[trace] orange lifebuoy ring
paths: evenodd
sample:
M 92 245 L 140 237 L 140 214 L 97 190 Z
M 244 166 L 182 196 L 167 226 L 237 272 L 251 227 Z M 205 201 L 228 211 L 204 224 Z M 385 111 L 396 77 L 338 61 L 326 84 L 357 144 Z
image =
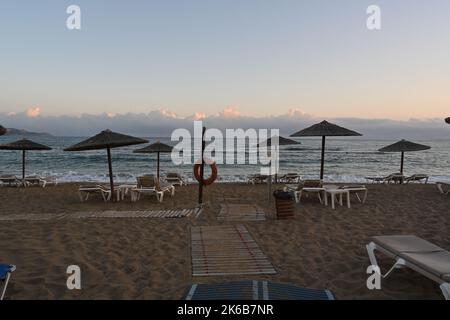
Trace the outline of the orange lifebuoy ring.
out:
M 216 163 L 213 161 L 208 159 L 204 159 L 205 164 L 208 164 L 211 168 L 211 175 L 208 179 L 204 179 L 204 178 L 200 176 L 201 163 L 200 160 L 195 163 L 194 166 L 193 170 L 194 176 L 198 182 L 200 182 L 204 185 L 211 185 L 217 178 L 217 176 L 218 172 Z

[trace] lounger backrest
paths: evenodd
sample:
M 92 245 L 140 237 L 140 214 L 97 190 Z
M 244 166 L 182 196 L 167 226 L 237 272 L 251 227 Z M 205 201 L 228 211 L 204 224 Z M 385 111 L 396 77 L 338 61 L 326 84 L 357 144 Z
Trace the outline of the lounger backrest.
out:
M 138 188 L 156 188 L 155 180 L 156 182 L 156 180 L 154 176 L 142 176 L 137 178 L 137 184 Z
M 322 181 L 320 180 L 304 180 L 303 183 L 303 187 L 308 188 L 318 188 L 322 187 Z

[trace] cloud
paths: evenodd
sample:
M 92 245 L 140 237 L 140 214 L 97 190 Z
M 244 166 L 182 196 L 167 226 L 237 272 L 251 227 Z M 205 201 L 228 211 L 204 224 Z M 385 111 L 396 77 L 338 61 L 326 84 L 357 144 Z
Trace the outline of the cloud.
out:
M 202 120 L 206 118 L 207 117 L 205 113 L 201 112 L 195 112 L 194 114 L 188 117 L 187 118 L 187 119 L 194 120 Z
M 36 118 L 40 116 L 41 114 L 41 108 L 39 107 L 31 107 L 27 109 L 26 113 L 29 118 Z
M 146 113 L 121 113 L 84 114 L 77 116 L 46 116 L 40 115 L 40 111 L 32 114 L 40 116 L 29 117 L 29 110 L 15 114 L 0 113 L 1 124 L 6 127 L 40 132 L 45 131 L 58 136 L 85 136 L 92 135 L 107 128 L 120 132 L 142 136 L 169 136 L 175 128 L 186 128 L 191 131 L 193 127 L 193 120 L 202 120 L 204 125 L 208 128 L 216 128 L 222 130 L 229 128 L 244 128 L 266 129 L 279 128 L 282 135 L 287 136 L 324 119 L 305 113 L 299 109 L 288 109 L 284 114 L 261 117 L 248 116 L 241 114 L 237 107 L 227 107 L 221 112 L 211 115 L 207 115 L 201 112 L 197 112 L 188 117 L 182 117 L 165 108 L 154 109 Z M 446 124 L 443 119 L 412 119 L 405 121 L 400 121 L 388 119 L 336 118 L 325 119 L 363 134 L 363 139 L 407 139 L 416 140 L 439 139 L 450 139 L 450 126 Z
M 310 116 L 301 110 L 297 108 L 292 108 L 288 110 L 287 115 L 289 117 L 294 117 L 301 118 L 310 117 Z
M 237 118 L 241 116 L 241 114 L 237 107 L 235 106 L 230 106 L 225 108 L 220 112 L 217 115 L 217 117 L 222 118 Z
M 158 108 L 158 112 L 164 117 L 174 119 L 178 118 L 178 115 L 175 113 L 169 110 L 164 108 L 160 108 L 159 110 Z

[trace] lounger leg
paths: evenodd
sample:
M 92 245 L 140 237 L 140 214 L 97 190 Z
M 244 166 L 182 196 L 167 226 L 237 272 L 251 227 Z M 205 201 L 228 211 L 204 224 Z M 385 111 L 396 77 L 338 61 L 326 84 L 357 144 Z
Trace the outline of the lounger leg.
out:
M 296 203 L 300 203 L 301 201 L 302 191 L 295 191 L 294 194 L 295 199 Z
M 163 202 L 164 192 L 160 192 L 162 193 L 157 193 L 157 197 L 160 203 L 162 203 Z M 159 194 L 159 198 L 158 196 Z
M 5 282 L 2 293 L 0 299 L 0 301 L 3 300 L 8 284 L 11 274 L 12 273 L 8 272 Z
M 323 202 L 319 191 L 318 194 L 318 198 L 321 205 Z
M 450 300 L 450 283 L 444 283 L 440 285 L 440 287 L 444 296 L 446 300 Z
M 376 247 L 375 243 L 372 242 L 367 245 L 366 246 L 366 247 L 369 257 L 371 265 L 376 266 L 378 266 L 378 263 L 375 254 Z
M 175 188 L 176 187 L 172 186 L 171 191 L 171 196 L 173 197 L 175 193 Z
M 366 247 L 369 257 L 372 266 L 374 266 L 378 267 L 380 271 L 380 275 L 383 279 L 388 277 L 390 273 L 394 270 L 398 268 L 403 268 L 406 264 L 405 260 L 400 258 L 396 259 L 396 261 L 392 267 L 383 275 L 379 266 L 375 255 L 376 245 L 376 244 L 372 242 L 365 246 Z
M 333 194 L 331 194 L 331 199 L 332 209 L 335 209 L 335 195 Z
M 363 198 L 362 203 L 365 203 L 367 197 L 368 191 L 367 189 L 364 193 L 364 197 Z
M 350 198 L 350 192 L 348 192 L 346 193 L 347 199 L 347 206 L 350 210 L 351 207 Z

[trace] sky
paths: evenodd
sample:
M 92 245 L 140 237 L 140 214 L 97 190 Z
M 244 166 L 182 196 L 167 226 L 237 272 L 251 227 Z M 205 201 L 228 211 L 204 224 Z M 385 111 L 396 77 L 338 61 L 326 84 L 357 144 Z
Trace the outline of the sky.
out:
M 235 126 L 257 122 L 282 127 L 284 118 L 302 125 L 327 118 L 343 123 L 369 123 L 407 127 L 412 123 L 423 129 L 449 116 L 450 98 L 448 91 L 450 80 L 450 2 L 446 0 L 309 0 L 215 0 L 144 0 L 121 1 L 51 0 L 2 0 L 0 14 L 0 123 L 9 127 L 16 126 L 59 134 L 65 130 L 53 129 L 70 127 L 70 134 L 100 130 L 96 126 L 118 127 L 128 132 L 134 131 L 132 121 L 146 119 L 149 128 L 139 128 L 146 133 L 153 133 L 161 118 L 168 120 L 218 119 Z M 66 8 L 73 3 L 81 7 L 81 30 L 67 30 L 66 25 Z M 373 3 L 381 8 L 381 30 L 371 31 L 366 28 L 367 7 Z M 119 126 L 118 119 L 127 120 L 130 127 Z

